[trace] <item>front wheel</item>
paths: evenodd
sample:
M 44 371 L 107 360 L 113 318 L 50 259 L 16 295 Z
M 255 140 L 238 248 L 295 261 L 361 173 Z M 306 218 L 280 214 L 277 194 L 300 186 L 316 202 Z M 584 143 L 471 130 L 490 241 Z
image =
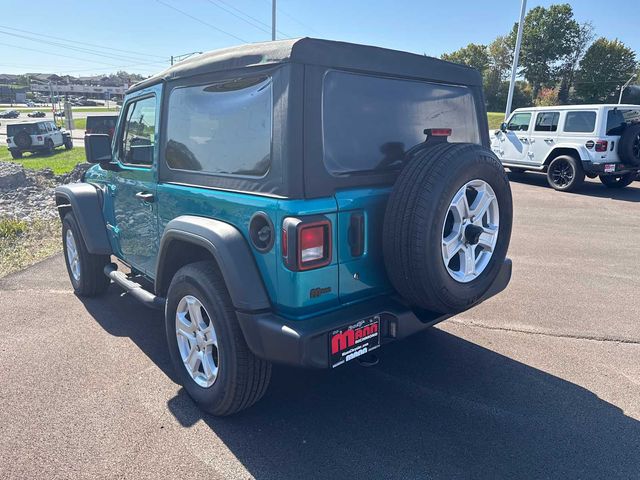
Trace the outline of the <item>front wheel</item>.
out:
M 629 185 L 636 180 L 638 175 L 637 172 L 632 172 L 622 175 L 602 175 L 599 177 L 601 182 L 608 188 L 623 188 Z
M 89 297 L 98 295 L 102 293 L 108 288 L 110 281 L 108 277 L 104 274 L 104 267 L 109 261 L 109 255 L 90 254 L 87 249 L 76 219 L 73 213 L 69 212 L 65 216 L 63 221 L 62 236 L 63 248 L 66 266 L 74 291 L 81 296 Z
M 552 160 L 548 167 L 547 174 L 547 179 L 550 186 L 558 191 L 571 192 L 579 188 L 584 183 L 585 173 L 579 161 L 574 157 L 566 155 L 561 155 Z
M 257 402 L 265 394 L 271 375 L 271 364 L 253 355 L 246 343 L 238 322 L 234 308 L 222 276 L 214 263 L 203 261 L 183 266 L 174 276 L 168 289 L 165 320 L 166 333 L 171 359 L 180 382 L 202 410 L 215 415 L 224 416 L 239 412 Z
M 71 138 L 70 137 L 66 137 L 64 140 L 64 146 L 66 150 L 71 150 L 73 147 L 73 142 Z

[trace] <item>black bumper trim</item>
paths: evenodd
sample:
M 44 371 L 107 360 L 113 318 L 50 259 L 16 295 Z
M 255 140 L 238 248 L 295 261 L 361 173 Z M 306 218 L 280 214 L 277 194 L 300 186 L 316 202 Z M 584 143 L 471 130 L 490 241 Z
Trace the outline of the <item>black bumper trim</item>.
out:
M 587 174 L 598 175 L 620 175 L 633 172 L 640 172 L 640 165 L 625 164 L 620 162 L 614 162 L 594 163 L 590 161 L 583 160 L 582 163 L 583 169 Z M 615 164 L 615 172 L 604 172 L 604 165 L 610 165 Z
M 377 315 L 381 318 L 381 341 L 382 345 L 414 334 L 438 323 L 460 312 L 444 314 L 434 312 L 412 310 L 398 298 L 393 296 L 381 296 L 326 314 L 299 321 L 286 320 L 269 311 L 259 313 L 237 312 L 237 316 L 246 341 L 250 349 L 256 356 L 275 363 L 314 368 L 329 368 L 329 333 L 333 330 L 362 319 Z M 489 290 L 475 305 L 497 294 L 506 288 L 511 278 L 512 264 L 510 259 L 506 259 L 497 278 Z

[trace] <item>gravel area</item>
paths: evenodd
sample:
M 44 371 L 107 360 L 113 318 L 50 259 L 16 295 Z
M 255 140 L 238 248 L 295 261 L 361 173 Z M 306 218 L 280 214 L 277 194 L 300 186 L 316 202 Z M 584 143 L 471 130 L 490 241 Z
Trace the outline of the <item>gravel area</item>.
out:
M 0 162 L 0 218 L 14 218 L 29 222 L 40 219 L 42 220 L 53 219 L 57 217 L 57 211 L 54 198 L 54 190 L 56 185 L 75 182 L 79 181 L 83 173 L 91 166 L 87 163 L 78 164 L 70 174 L 56 176 L 50 168 L 36 171 L 26 169 L 19 164 L 8 162 Z

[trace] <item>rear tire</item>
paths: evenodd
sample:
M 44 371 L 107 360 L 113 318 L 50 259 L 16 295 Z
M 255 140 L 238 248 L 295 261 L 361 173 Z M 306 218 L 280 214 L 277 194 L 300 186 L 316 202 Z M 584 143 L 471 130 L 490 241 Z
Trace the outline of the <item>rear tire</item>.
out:
M 168 289 L 165 319 L 167 340 L 173 365 L 182 385 L 202 410 L 217 416 L 231 415 L 249 407 L 259 400 L 265 393 L 271 377 L 271 364 L 257 357 L 249 350 L 238 322 L 232 302 L 223 279 L 217 267 L 213 262 L 204 261 L 183 266 L 174 276 Z M 191 313 L 193 307 L 199 313 L 203 329 L 198 333 Z M 215 352 L 211 339 L 209 347 L 202 346 L 207 338 L 206 329 L 216 337 Z M 197 356 L 194 368 L 187 368 L 189 355 Z M 178 318 L 188 320 L 185 327 L 179 330 L 183 333 L 178 334 Z M 189 305 L 188 313 L 184 313 L 185 302 Z M 192 337 L 190 327 L 195 332 Z M 215 369 L 215 378 L 211 378 Z
M 637 176 L 637 172 L 631 172 L 626 174 L 618 176 L 614 175 L 602 175 L 599 177 L 601 182 L 608 188 L 623 188 L 629 185 L 636 180 Z
M 490 150 L 475 144 L 452 144 L 444 143 L 418 151 L 401 173 L 389 198 L 385 215 L 383 234 L 384 260 L 389 278 L 397 292 L 412 305 L 424 309 L 444 313 L 458 312 L 469 308 L 479 301 L 491 286 L 502 268 L 510 240 L 512 217 L 512 198 L 508 179 L 500 162 Z M 478 238 L 472 240 L 465 235 L 469 224 L 487 234 L 492 234 L 493 245 L 486 249 L 478 243 Z M 456 247 L 445 253 L 444 242 Z M 481 199 L 487 200 L 487 209 L 481 209 Z M 473 262 L 466 268 L 466 258 Z
M 556 190 L 566 192 L 572 192 L 577 190 L 584 183 L 585 173 L 580 162 L 574 157 L 567 155 L 561 155 L 552 160 L 547 169 L 547 179 L 550 186 Z
M 618 154 L 623 161 L 635 165 L 640 165 L 640 124 L 633 124 L 626 127 L 620 139 L 618 147 Z
M 104 267 L 110 260 L 109 255 L 98 255 L 89 253 L 73 213 L 69 212 L 64 216 L 62 230 L 62 241 L 66 267 L 75 293 L 84 297 L 90 297 L 98 295 L 107 290 L 111 280 L 104 274 Z
M 18 150 L 11 150 L 10 152 L 13 159 L 19 159 L 23 157 L 22 152 Z

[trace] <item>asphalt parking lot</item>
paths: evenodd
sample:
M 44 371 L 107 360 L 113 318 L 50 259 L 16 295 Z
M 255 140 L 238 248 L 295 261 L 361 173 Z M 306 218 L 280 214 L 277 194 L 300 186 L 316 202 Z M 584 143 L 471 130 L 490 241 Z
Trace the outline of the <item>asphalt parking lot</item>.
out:
M 511 175 L 515 213 L 510 256 L 515 267 L 509 289 L 484 304 L 417 336 L 383 349 L 379 366 L 366 369 L 353 364 L 332 372 L 275 368 L 270 388 L 261 403 L 235 417 L 220 419 L 203 415 L 174 380 L 166 348 L 160 315 L 144 308 L 113 286 L 102 299 L 81 300 L 73 295 L 60 254 L 0 282 L 0 478 L 252 478 L 598 478 L 638 478 L 640 470 L 640 221 L 640 182 L 622 191 L 609 190 L 591 180 L 579 194 L 562 194 L 549 189 L 542 174 Z

